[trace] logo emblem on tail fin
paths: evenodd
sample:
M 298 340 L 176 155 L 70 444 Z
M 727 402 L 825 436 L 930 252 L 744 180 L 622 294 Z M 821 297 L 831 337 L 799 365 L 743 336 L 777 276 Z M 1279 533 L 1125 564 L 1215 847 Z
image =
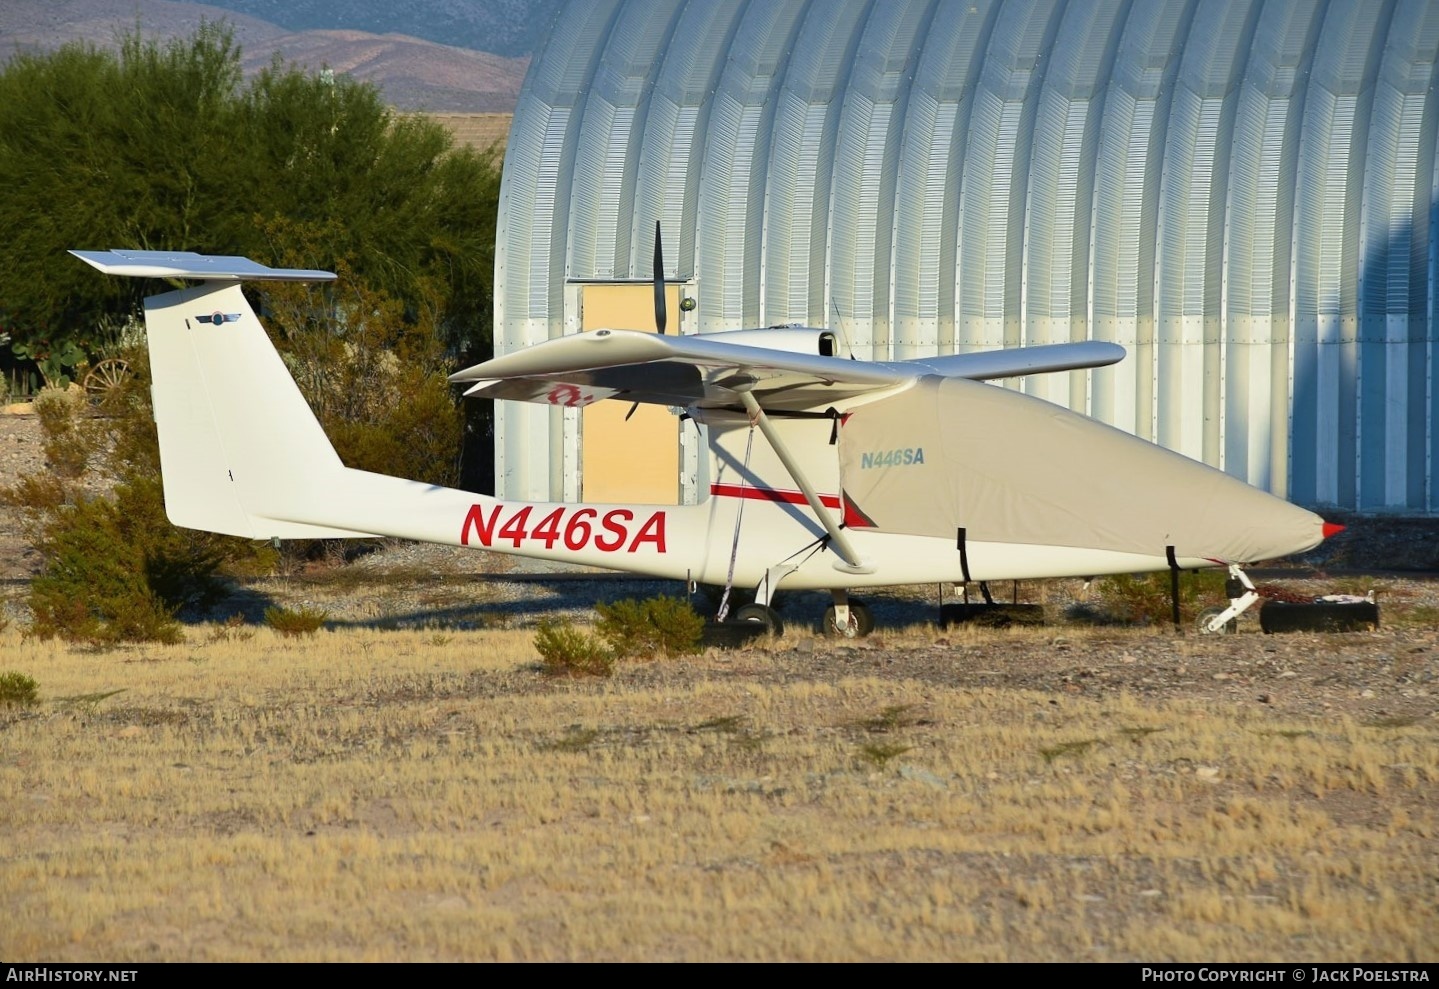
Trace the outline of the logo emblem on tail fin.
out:
M 225 314 L 225 313 L 216 312 L 211 314 L 196 316 L 198 322 L 205 324 L 221 325 L 221 324 L 239 321 L 241 317 L 240 313 Z

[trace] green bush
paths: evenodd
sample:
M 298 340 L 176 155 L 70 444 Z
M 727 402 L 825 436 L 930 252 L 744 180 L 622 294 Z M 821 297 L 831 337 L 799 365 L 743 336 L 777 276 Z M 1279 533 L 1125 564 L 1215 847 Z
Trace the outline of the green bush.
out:
M 49 513 L 37 545 L 46 558 L 45 570 L 31 583 L 30 605 L 35 616 L 33 632 L 41 637 L 104 643 L 149 641 L 176 642 L 182 638 L 175 615 L 183 606 L 207 607 L 217 601 L 223 586 L 216 573 L 224 557 L 220 538 L 171 526 L 165 516 L 160 480 L 151 476 L 118 484 L 112 499 L 81 496 Z
M 1104 607 L 1117 621 L 1140 625 L 1163 624 L 1172 622 L 1172 609 L 1169 572 L 1158 572 L 1138 575 L 1118 575 L 1103 578 L 1097 587 Z M 1203 607 L 1227 603 L 1224 593 L 1227 571 L 1215 569 L 1180 574 L 1179 587 L 1181 622 L 1192 623 Z
M 685 655 L 699 652 L 705 621 L 688 603 L 678 598 L 659 596 L 642 601 L 627 599 L 608 604 L 600 603 L 595 606 L 600 617 L 595 630 L 616 655 L 622 658 Z
M 313 609 L 307 606 L 295 609 L 273 606 L 265 609 L 264 616 L 266 624 L 281 634 L 290 637 L 315 634 L 329 618 L 328 612 L 322 609 Z
M 860 760 L 882 770 L 894 759 L 912 750 L 913 746 L 896 743 L 880 743 L 872 742 L 862 745 L 859 749 L 857 755 Z
M 103 440 L 103 430 L 87 416 L 88 409 L 82 395 L 72 391 L 47 388 L 37 396 L 34 405 L 42 430 L 42 444 L 46 459 L 52 472 L 62 478 L 71 479 L 80 477 L 98 451 Z
M 182 635 L 175 616 L 183 608 L 206 608 L 217 601 L 225 588 L 219 571 L 264 572 L 274 552 L 266 545 L 172 526 L 166 516 L 158 463 L 158 444 L 149 405 L 148 360 L 142 347 L 124 353 L 136 375 L 122 387 L 109 418 L 89 420 L 69 398 L 60 394 L 43 402 L 40 426 L 49 459 L 74 454 L 69 466 L 27 476 L 0 492 L 0 501 L 19 508 L 27 537 L 45 559 L 45 570 L 31 583 L 30 604 L 36 619 L 31 631 L 40 637 L 104 644 L 131 641 L 178 642 Z M 99 471 L 116 481 L 111 498 L 96 497 L 84 482 Z
M 16 671 L 8 671 L 0 674 L 0 705 L 11 706 L 31 706 L 38 703 L 38 683 L 32 677 Z
M 578 630 L 569 621 L 540 621 L 535 639 L 535 646 L 541 657 L 545 675 L 557 677 L 563 676 L 572 677 L 586 676 L 607 677 L 613 674 L 615 655 L 596 637 Z

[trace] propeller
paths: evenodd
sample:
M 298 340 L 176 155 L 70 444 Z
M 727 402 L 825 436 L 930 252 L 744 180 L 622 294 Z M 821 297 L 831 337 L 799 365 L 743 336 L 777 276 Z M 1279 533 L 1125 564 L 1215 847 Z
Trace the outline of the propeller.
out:
M 653 270 L 655 305 L 655 324 L 658 333 L 662 335 L 666 333 L 667 319 L 667 310 L 660 220 L 655 222 L 655 242 L 654 247 Z
M 656 219 L 653 261 L 654 298 L 655 310 L 655 324 L 657 332 L 661 335 L 665 335 L 667 324 L 667 305 L 665 285 L 661 230 L 661 222 Z M 623 419 L 627 422 L 637 409 L 639 402 L 634 402 Z

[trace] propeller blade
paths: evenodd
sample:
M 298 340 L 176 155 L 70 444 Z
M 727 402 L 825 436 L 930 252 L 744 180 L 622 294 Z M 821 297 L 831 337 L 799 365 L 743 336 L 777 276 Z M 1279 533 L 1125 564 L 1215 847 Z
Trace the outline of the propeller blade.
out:
M 667 323 L 666 296 L 665 290 L 663 257 L 661 239 L 661 223 L 657 220 L 655 226 L 655 240 L 653 274 L 654 278 L 655 306 L 655 323 L 657 330 L 661 335 L 665 334 Z

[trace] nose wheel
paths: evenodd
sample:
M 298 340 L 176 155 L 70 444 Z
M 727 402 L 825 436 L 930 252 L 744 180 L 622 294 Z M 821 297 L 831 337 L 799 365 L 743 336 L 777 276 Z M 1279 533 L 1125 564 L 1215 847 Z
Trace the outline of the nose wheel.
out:
M 825 636 L 841 638 L 859 638 L 867 636 L 873 631 L 874 623 L 872 614 L 868 606 L 862 601 L 852 599 L 838 600 L 825 610 L 822 623 L 822 632 Z
M 1237 618 L 1261 598 L 1249 577 L 1238 565 L 1229 564 L 1229 577 L 1226 583 L 1226 596 L 1231 600 L 1228 608 L 1208 608 L 1198 616 L 1197 626 L 1201 634 L 1227 634 L 1237 632 Z
M 1198 631 L 1203 634 L 1232 634 L 1237 632 L 1237 618 L 1230 618 L 1217 626 L 1215 621 L 1229 609 L 1215 606 L 1203 609 L 1196 618 L 1196 626 Z

